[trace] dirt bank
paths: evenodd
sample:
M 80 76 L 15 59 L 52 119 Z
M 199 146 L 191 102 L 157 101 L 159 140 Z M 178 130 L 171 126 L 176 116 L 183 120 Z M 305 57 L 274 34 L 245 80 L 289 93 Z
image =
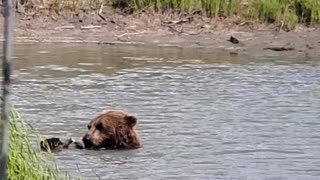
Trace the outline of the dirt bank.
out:
M 291 32 L 283 32 L 280 27 L 272 25 L 266 25 L 249 22 L 236 17 L 225 19 L 211 19 L 202 17 L 198 15 L 170 14 L 164 14 L 160 15 L 152 12 L 143 12 L 126 15 L 114 10 L 109 7 L 105 7 L 100 14 L 95 11 L 81 11 L 81 13 L 68 12 L 68 11 L 57 13 L 44 10 L 28 13 L 17 12 L 15 19 L 15 43 L 79 43 L 116 44 L 132 44 L 181 47 L 190 48 L 197 48 L 207 51 L 221 51 L 235 55 L 239 55 L 244 54 L 256 56 L 283 56 L 320 57 L 320 28 L 316 27 L 306 27 L 300 26 Z M 240 41 L 237 45 L 228 41 L 230 36 L 234 36 Z M 0 20 L 1 24 L 3 24 L 3 19 Z

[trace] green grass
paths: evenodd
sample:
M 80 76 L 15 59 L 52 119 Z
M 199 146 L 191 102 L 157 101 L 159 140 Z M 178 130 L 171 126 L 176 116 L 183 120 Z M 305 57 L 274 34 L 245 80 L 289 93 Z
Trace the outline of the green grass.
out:
M 131 8 L 136 11 L 150 9 L 160 13 L 167 12 L 185 12 L 189 13 L 200 12 L 200 14 L 210 17 L 228 17 L 237 16 L 251 20 L 257 20 L 261 22 L 280 24 L 283 24 L 284 29 L 291 30 L 299 23 L 303 23 L 307 25 L 316 24 L 320 24 L 320 0 L 47 0 L 52 2 L 54 8 L 59 10 L 66 9 L 73 11 L 77 11 L 86 8 L 97 9 L 102 4 L 108 5 L 120 2 L 128 4 L 128 8 Z M 31 0 L 24 0 L 25 3 L 30 4 Z
M 299 20 L 297 15 L 295 11 L 295 1 L 293 0 L 255 0 L 250 3 L 248 15 L 253 18 L 255 19 L 264 21 L 270 23 L 282 23 L 285 30 L 289 30 L 294 28 L 298 22 Z
M 320 21 L 320 1 L 318 0 L 296 0 L 296 9 L 299 16 L 301 22 L 307 22 L 312 24 L 315 23 L 319 23 Z
M 239 0 L 201 0 L 201 6 L 208 16 L 212 16 L 216 17 L 221 16 L 228 16 L 239 13 L 240 2 L 242 2 Z
M 233 14 L 238 12 L 239 10 L 241 0 L 130 0 L 131 4 L 137 9 L 153 8 L 157 11 L 161 10 L 162 11 L 173 10 L 189 12 L 199 11 L 203 11 L 206 15 L 210 16 L 214 16 L 216 17 L 221 15 L 225 15 L 225 16 Z
M 293 29 L 296 25 L 298 23 L 313 24 L 320 23 L 320 0 L 251 0 L 248 15 L 256 19 L 264 21 L 273 23 L 274 22 L 278 23 L 281 22 L 284 24 L 285 29 L 289 30 Z
M 32 180 L 61 179 L 70 179 L 70 177 L 59 174 L 59 171 L 55 164 L 53 157 L 51 153 L 43 152 L 40 151 L 39 142 L 41 138 L 39 134 L 31 127 L 26 124 L 21 118 L 19 114 L 16 111 L 12 110 L 10 112 L 10 127 L 8 156 L 7 167 L 7 179 L 14 180 L 28 179 Z M 37 144 L 32 144 L 30 138 L 35 139 Z
M 313 24 L 320 23 L 320 0 L 131 0 L 131 5 L 136 9 L 154 8 L 157 11 L 164 11 L 173 10 L 189 12 L 201 11 L 206 15 L 210 17 L 228 17 L 236 15 L 241 16 L 246 18 L 263 22 L 281 24 L 283 25 L 284 30 L 292 30 L 298 23 Z

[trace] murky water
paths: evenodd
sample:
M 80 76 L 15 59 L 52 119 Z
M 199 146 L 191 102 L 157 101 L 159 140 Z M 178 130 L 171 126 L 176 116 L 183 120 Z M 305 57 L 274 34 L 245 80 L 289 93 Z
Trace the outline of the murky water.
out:
M 70 149 L 56 155 L 59 166 L 73 175 L 80 175 L 85 179 L 246 179 L 254 180 L 261 179 L 320 179 L 320 61 L 305 59 L 285 59 L 277 57 L 263 57 L 255 58 L 219 55 L 181 49 L 133 47 L 97 46 L 37 46 L 16 46 L 15 54 L 14 89 L 13 102 L 26 120 L 48 137 L 55 136 L 65 139 L 69 137 L 79 138 L 85 133 L 87 122 L 105 107 L 124 109 L 137 116 L 140 121 L 138 128 L 143 144 L 143 148 L 129 151 L 93 151 Z

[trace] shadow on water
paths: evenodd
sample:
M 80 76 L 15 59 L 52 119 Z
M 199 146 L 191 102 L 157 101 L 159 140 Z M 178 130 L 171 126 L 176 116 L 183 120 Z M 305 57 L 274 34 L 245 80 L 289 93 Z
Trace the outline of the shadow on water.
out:
M 162 48 L 135 46 L 83 46 L 57 45 L 18 45 L 15 50 L 14 71 L 13 102 L 26 120 L 48 137 L 52 136 L 81 138 L 85 131 L 87 122 L 99 111 L 106 107 L 125 109 L 140 118 L 139 130 L 143 143 L 143 148 L 131 151 L 93 151 L 69 149 L 56 155 L 60 167 L 71 174 L 80 175 L 87 179 L 242 179 L 317 179 L 320 175 L 320 152 L 319 112 L 320 104 L 320 74 L 319 61 L 315 59 L 285 59 L 278 57 L 231 56 L 227 54 L 204 52 L 204 50 L 176 48 Z

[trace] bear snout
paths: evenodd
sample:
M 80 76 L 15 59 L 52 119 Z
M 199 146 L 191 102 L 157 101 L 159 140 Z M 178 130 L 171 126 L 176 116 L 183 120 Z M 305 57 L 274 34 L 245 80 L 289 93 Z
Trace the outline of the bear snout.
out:
M 82 140 L 84 144 L 85 148 L 90 148 L 93 146 L 93 142 L 89 139 L 91 139 L 90 136 L 91 135 L 86 134 L 82 139 Z

